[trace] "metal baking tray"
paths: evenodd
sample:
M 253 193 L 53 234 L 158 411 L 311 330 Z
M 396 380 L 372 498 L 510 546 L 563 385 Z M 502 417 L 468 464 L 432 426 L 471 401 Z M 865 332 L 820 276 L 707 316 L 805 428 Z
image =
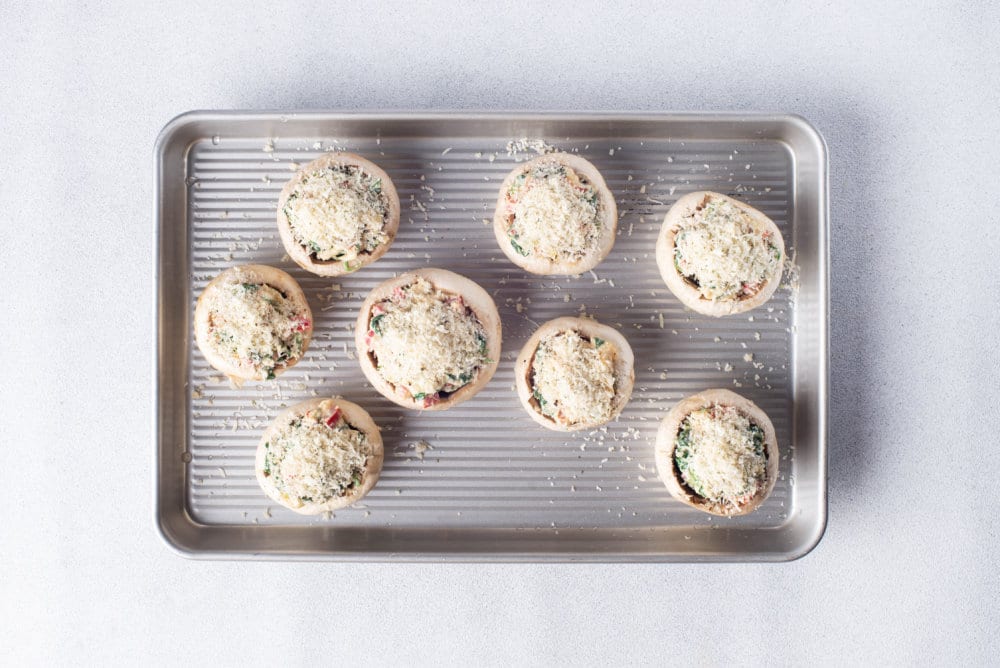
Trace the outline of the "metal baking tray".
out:
M 299 113 L 191 112 L 168 122 L 155 146 L 156 347 L 154 369 L 155 523 L 168 544 L 187 557 L 339 560 L 596 561 L 783 561 L 803 556 L 819 542 L 826 524 L 828 356 L 828 180 L 825 142 L 807 121 L 792 115 L 723 114 Z M 374 285 L 402 271 L 427 266 L 447 268 L 476 280 L 493 295 L 503 319 L 503 356 L 495 378 L 473 399 L 446 412 L 421 414 L 396 407 L 369 387 L 354 356 L 351 327 L 363 298 Z M 716 319 L 686 311 L 661 282 L 653 255 L 656 236 L 669 205 L 687 192 L 704 189 L 728 193 L 764 211 L 779 225 L 798 268 L 797 285 L 783 285 L 766 306 L 739 316 Z M 748 516 L 718 519 L 673 501 L 655 471 L 653 445 L 658 422 L 676 400 L 712 386 L 734 389 L 758 403 L 774 421 L 781 450 L 780 479 L 766 504 Z M 581 154 L 598 166 L 619 203 L 619 234 L 612 253 L 594 272 L 575 277 L 528 276 L 504 258 L 489 226 L 499 183 L 518 161 L 533 157 L 541 142 Z M 277 195 L 296 167 L 331 149 L 367 155 L 393 176 L 404 210 L 398 237 L 385 257 L 355 274 L 335 279 L 317 278 L 293 265 L 282 249 L 274 220 Z M 359 505 L 325 517 L 301 517 L 267 500 L 253 476 L 253 453 L 264 427 L 282 407 L 316 396 L 341 395 L 364 406 L 382 427 L 387 456 L 380 482 Z M 232 389 L 193 346 L 192 319 L 196 297 L 211 278 L 230 265 L 253 262 L 279 266 L 300 280 L 315 314 L 315 338 L 304 360 L 277 380 Z M 601 429 L 571 435 L 542 429 L 521 411 L 513 385 L 514 356 L 538 323 L 582 311 L 621 329 L 636 353 L 636 392 L 620 418 Z

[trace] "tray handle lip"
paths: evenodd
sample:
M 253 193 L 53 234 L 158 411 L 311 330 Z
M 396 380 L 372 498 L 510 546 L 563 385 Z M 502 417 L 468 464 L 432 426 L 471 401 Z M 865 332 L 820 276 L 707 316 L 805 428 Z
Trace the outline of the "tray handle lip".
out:
M 167 549 L 179 557 L 193 561 L 247 561 L 376 564 L 409 563 L 544 564 L 766 564 L 783 564 L 803 559 L 815 549 L 825 533 L 826 521 L 818 526 L 818 532 L 791 552 L 704 554 L 654 554 L 638 552 L 627 552 L 615 554 L 555 551 L 524 553 L 422 551 L 402 552 L 380 550 L 372 552 L 305 550 L 256 550 L 252 548 L 199 548 L 181 538 L 170 529 L 163 516 L 158 516 L 154 524 L 158 535 Z M 207 531 L 210 527 L 196 522 L 184 511 L 183 522 L 194 531 Z
M 792 112 L 782 112 L 784 113 L 766 114 L 767 115 L 782 120 L 795 126 L 816 143 L 820 150 L 819 151 L 823 168 L 822 172 L 825 177 L 828 170 L 828 160 L 829 154 L 828 145 L 822 132 L 807 118 L 800 114 Z M 751 117 L 755 114 L 749 114 Z
M 168 147 L 172 145 L 178 135 L 186 128 L 216 115 L 229 115 L 229 112 L 222 112 L 207 110 L 187 110 L 176 115 L 166 122 L 158 133 L 154 142 L 154 157 L 156 166 L 160 167 L 162 157 Z M 156 172 L 157 178 L 161 172 L 157 168 Z
M 194 560 L 206 558 L 211 558 L 213 553 L 198 549 L 191 544 L 183 540 L 169 525 L 169 521 L 163 511 L 163 506 L 158 498 L 154 502 L 154 526 L 157 534 L 165 546 L 176 555 L 188 559 Z M 181 514 L 182 520 L 188 527 L 194 530 L 199 530 L 202 526 L 193 521 L 187 511 L 183 510 Z M 235 558 L 231 555 L 220 554 L 215 558 Z
M 157 534 L 168 548 L 177 555 L 190 559 L 198 558 L 199 552 L 195 546 L 186 542 L 170 524 L 170 519 L 162 495 L 162 451 L 164 447 L 161 425 L 160 359 L 161 349 L 160 333 L 162 324 L 160 314 L 162 279 L 160 268 L 162 257 L 163 212 L 162 202 L 165 154 L 185 129 L 203 119 L 210 112 L 189 111 L 176 115 L 165 124 L 156 137 L 153 148 L 153 187 L 152 256 L 151 269 L 154 288 L 151 303 L 154 338 L 151 357 L 151 423 L 154 442 L 152 472 L 152 502 L 153 525 Z M 181 508 L 182 522 L 196 530 L 197 526 L 185 508 Z
M 206 121 L 237 118 L 271 120 L 285 115 L 290 120 L 297 116 L 315 117 L 320 116 L 354 117 L 371 119 L 400 120 L 422 118 L 507 118 L 514 117 L 519 119 L 564 117 L 568 119 L 609 120 L 619 119 L 633 121 L 646 119 L 660 121 L 672 119 L 729 122 L 736 120 L 753 121 L 778 121 L 793 124 L 819 143 L 825 163 L 828 152 L 825 138 L 815 125 L 804 116 L 793 112 L 758 110 L 743 111 L 733 110 L 634 110 L 594 109 L 590 110 L 568 109 L 536 109 L 428 108 L 424 109 L 386 108 L 331 108 L 249 109 L 232 108 L 226 109 L 193 109 L 181 112 L 167 121 L 158 134 L 155 146 L 167 145 L 177 132 L 189 125 Z
M 820 228 L 818 260 L 823 292 L 827 297 L 824 301 L 822 312 L 823 323 L 820 329 L 820 346 L 824 353 L 819 360 L 820 391 L 819 396 L 819 419 L 821 423 L 818 433 L 820 441 L 818 448 L 822 455 L 819 460 L 819 483 L 817 506 L 817 515 L 805 539 L 783 555 L 782 562 L 790 562 L 799 560 L 810 554 L 821 542 L 827 530 L 829 514 L 829 472 L 829 436 L 830 356 L 829 337 L 830 315 L 830 277 L 829 264 L 830 240 L 829 154 L 829 148 L 824 135 L 811 121 L 801 114 L 790 112 L 769 115 L 774 119 L 794 127 L 813 145 L 818 157 L 816 190 L 819 201 Z
M 820 440 L 819 449 L 822 454 L 819 463 L 818 515 L 807 538 L 788 555 L 787 561 L 796 561 L 810 554 L 821 542 L 827 530 L 829 515 L 829 436 L 830 358 L 829 332 L 830 322 L 830 236 L 829 149 L 825 137 L 815 125 L 804 116 L 796 113 L 785 113 L 784 117 L 787 122 L 794 125 L 814 143 L 819 156 L 817 192 L 819 199 L 820 229 L 818 259 L 823 291 L 825 295 L 822 312 L 823 323 L 819 335 L 822 354 L 819 360 L 820 387 L 819 398 L 819 417 L 821 424 L 818 433 Z
M 799 545 L 792 551 L 786 555 L 783 561 L 787 563 L 800 560 L 812 553 L 818 546 L 824 537 L 828 526 L 828 500 L 824 484 L 822 504 L 822 511 L 818 521 L 815 524 L 813 530 L 806 540 Z

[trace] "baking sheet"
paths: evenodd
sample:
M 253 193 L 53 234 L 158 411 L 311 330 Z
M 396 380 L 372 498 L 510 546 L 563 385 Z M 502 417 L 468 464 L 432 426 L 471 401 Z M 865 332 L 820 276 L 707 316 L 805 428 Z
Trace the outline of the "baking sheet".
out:
M 827 208 L 825 147 L 817 132 L 793 116 L 657 115 L 376 114 L 193 112 L 168 123 L 156 146 L 157 188 L 156 523 L 169 544 L 188 556 L 342 559 L 618 560 L 787 560 L 806 553 L 821 537 L 826 517 Z M 501 365 L 492 381 L 474 399 L 443 413 L 413 413 L 384 400 L 364 380 L 353 350 L 352 323 L 368 290 L 390 276 L 424 265 L 450 269 L 477 281 L 493 296 L 504 322 Z M 762 210 L 779 225 L 798 269 L 767 305 L 749 313 L 716 320 L 685 310 L 661 282 L 653 250 L 663 216 L 677 197 L 703 188 L 729 194 Z M 771 416 L 781 449 L 780 477 L 770 498 L 753 514 L 736 518 L 709 517 L 672 499 L 656 475 L 653 448 L 658 421 L 679 398 L 710 387 L 730 388 L 752 399 Z M 619 205 L 619 233 L 612 254 L 593 271 L 577 277 L 535 277 L 511 264 L 497 248 L 490 223 L 498 187 L 511 167 L 550 147 L 583 155 L 601 170 Z M 384 258 L 354 274 L 329 280 L 306 273 L 286 257 L 274 223 L 276 196 L 295 168 L 330 150 L 350 150 L 372 159 L 390 174 L 400 194 L 402 213 L 398 238 Z M 253 455 L 262 430 L 280 409 L 310 397 L 340 395 L 365 407 L 383 430 L 387 459 L 378 485 L 360 504 L 325 517 L 302 517 L 269 501 L 253 479 Z M 536 325 L 555 317 L 584 313 L 621 329 L 636 354 L 635 393 L 620 419 L 596 430 L 567 434 L 543 430 L 522 412 L 513 387 L 513 359 Z M 315 316 L 315 337 L 304 360 L 273 382 L 248 384 L 237 390 L 208 365 L 194 344 L 191 324 L 196 298 L 209 280 L 228 266 L 265 263 L 289 271 L 303 286 Z

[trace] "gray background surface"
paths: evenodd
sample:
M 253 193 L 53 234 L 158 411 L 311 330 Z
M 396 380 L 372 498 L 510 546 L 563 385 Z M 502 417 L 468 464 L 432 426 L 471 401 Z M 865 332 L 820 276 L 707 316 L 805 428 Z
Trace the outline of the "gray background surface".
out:
M 262 664 L 342 661 L 499 664 L 828 663 L 878 658 L 887 663 L 992 663 L 1000 653 L 997 495 L 1000 452 L 997 400 L 1000 189 L 995 138 L 1000 132 L 999 10 L 985 2 L 948 7 L 917 3 L 763 3 L 741 6 L 696 2 L 668 6 L 548 3 L 541 12 L 508 2 L 463 9 L 441 4 L 302 3 L 254 9 L 220 1 L 209 13 L 118 6 L 3 3 L 0 18 L 0 205 L 5 226 L 0 243 L 2 334 L 0 527 L 0 648 L 12 662 L 212 662 Z M 805 115 L 825 134 L 831 154 L 832 270 L 830 513 L 827 534 L 813 554 L 784 565 L 361 565 L 189 562 L 170 553 L 152 529 L 150 408 L 152 145 L 159 128 L 177 113 L 194 108 L 693 110 L 787 111 Z

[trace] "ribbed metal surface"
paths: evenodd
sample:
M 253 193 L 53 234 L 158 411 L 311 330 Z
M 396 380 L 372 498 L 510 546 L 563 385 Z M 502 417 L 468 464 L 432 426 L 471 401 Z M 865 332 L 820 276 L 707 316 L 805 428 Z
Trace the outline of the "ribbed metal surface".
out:
M 571 278 L 534 278 L 508 262 L 497 247 L 489 224 L 498 187 L 509 169 L 534 153 L 508 154 L 504 135 L 449 139 L 437 137 L 228 137 L 222 133 L 193 143 L 187 161 L 190 310 L 209 279 L 233 264 L 265 263 L 287 270 L 302 284 L 315 315 L 315 336 L 304 361 L 274 382 L 250 384 L 237 391 L 204 361 L 191 336 L 188 385 L 187 502 L 192 518 L 202 524 L 468 528 L 690 527 L 692 532 L 719 525 L 758 529 L 782 526 L 795 505 L 796 458 L 792 440 L 793 399 L 794 294 L 783 286 L 766 306 L 745 315 L 716 320 L 685 311 L 660 280 L 653 253 L 657 232 L 669 205 L 688 191 L 707 189 L 732 194 L 774 218 L 793 252 L 793 155 L 780 141 L 686 141 L 682 139 L 547 138 L 557 149 L 581 153 L 600 169 L 620 205 L 619 235 L 612 253 L 594 272 Z M 353 352 L 352 325 L 363 298 L 375 284 L 399 272 L 423 266 L 445 267 L 475 280 L 493 295 L 503 320 L 503 358 L 493 381 L 472 400 L 446 412 L 420 414 L 399 408 L 379 396 L 364 380 Z M 681 397 L 711 387 L 731 388 L 757 402 L 773 420 L 782 452 L 780 481 L 764 507 L 747 517 L 721 520 L 692 510 L 673 500 L 657 477 L 652 450 L 659 418 Z M 295 168 L 331 149 L 353 150 L 375 161 L 393 177 L 404 210 L 398 237 L 387 256 L 356 274 L 332 280 L 312 276 L 285 258 L 274 223 L 276 196 Z M 341 395 L 364 406 L 382 428 L 387 452 L 380 482 L 362 504 L 329 517 L 303 518 L 268 501 L 253 477 L 253 455 L 264 426 L 283 407 L 311 397 Z M 544 430 L 529 419 L 517 403 L 512 374 L 514 357 L 535 326 L 551 318 L 585 312 L 621 329 L 636 353 L 635 395 L 620 419 L 599 430 L 567 435 Z M 420 459 L 411 445 L 422 439 L 432 446 Z

